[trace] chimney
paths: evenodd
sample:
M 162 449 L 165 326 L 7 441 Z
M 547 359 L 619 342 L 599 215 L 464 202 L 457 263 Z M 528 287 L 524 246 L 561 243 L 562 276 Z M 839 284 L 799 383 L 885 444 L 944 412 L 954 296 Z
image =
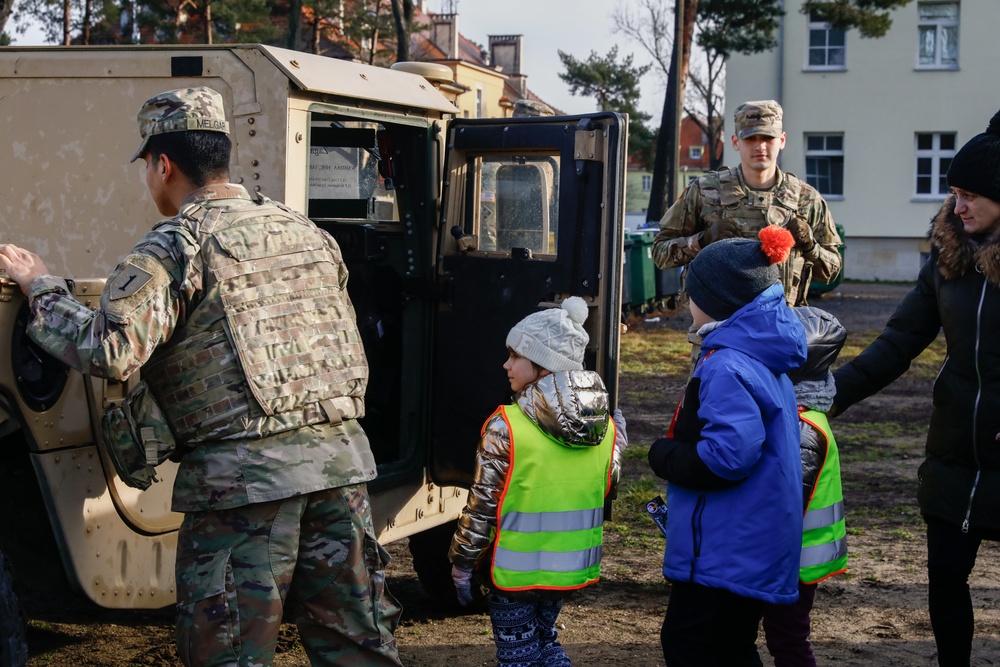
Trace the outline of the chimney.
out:
M 446 58 L 454 60 L 459 58 L 459 34 L 457 26 L 458 18 L 458 14 L 431 14 L 430 17 L 432 21 L 432 41 L 446 54 Z
M 490 61 L 493 66 L 499 67 L 500 71 L 509 76 L 521 75 L 522 47 L 523 35 L 489 35 L 489 41 Z

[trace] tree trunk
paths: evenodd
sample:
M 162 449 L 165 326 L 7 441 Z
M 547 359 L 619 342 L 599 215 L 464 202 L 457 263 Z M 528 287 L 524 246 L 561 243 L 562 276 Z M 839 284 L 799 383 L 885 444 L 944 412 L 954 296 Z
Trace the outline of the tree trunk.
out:
M 286 47 L 296 51 L 299 47 L 299 42 L 302 30 L 302 0 L 290 0 L 289 9 L 289 23 Z
M 4 31 L 5 26 L 11 15 L 14 2 L 14 0 L 0 0 L 0 34 Z
M 669 69 L 667 86 L 656 148 L 649 201 L 646 218 L 647 224 L 656 224 L 677 195 L 676 178 L 678 158 L 679 125 L 684 96 L 684 79 L 687 74 L 698 0 L 675 0 L 675 46 Z
M 90 45 L 91 25 L 91 20 L 92 0 L 85 0 L 84 11 L 82 37 L 82 41 L 84 45 Z
M 213 44 L 212 25 L 211 8 L 212 4 L 212 0 L 206 0 L 205 5 L 205 22 L 206 44 L 210 45 Z
M 71 45 L 71 40 L 70 29 L 71 23 L 71 0 L 63 0 L 63 45 Z
M 391 0 L 391 4 L 393 13 L 397 42 L 396 58 L 397 62 L 404 62 L 410 60 L 409 51 L 409 34 L 408 25 L 409 21 L 412 16 L 412 0 Z
M 316 54 L 320 54 L 321 34 L 321 22 L 319 16 L 314 14 L 312 44 L 312 53 Z

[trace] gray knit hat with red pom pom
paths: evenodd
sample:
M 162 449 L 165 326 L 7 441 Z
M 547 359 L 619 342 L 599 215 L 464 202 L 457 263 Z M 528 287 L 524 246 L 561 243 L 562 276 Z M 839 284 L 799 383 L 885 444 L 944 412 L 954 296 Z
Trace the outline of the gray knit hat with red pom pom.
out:
M 552 372 L 583 369 L 584 353 L 590 338 L 583 326 L 589 311 L 586 303 L 581 297 L 571 296 L 563 301 L 560 308 L 552 308 L 527 316 L 511 329 L 506 340 L 506 346 L 519 355 Z
M 996 202 L 1000 202 L 1000 110 L 992 118 L 985 132 L 972 137 L 956 154 L 947 173 L 948 185 L 986 197 Z

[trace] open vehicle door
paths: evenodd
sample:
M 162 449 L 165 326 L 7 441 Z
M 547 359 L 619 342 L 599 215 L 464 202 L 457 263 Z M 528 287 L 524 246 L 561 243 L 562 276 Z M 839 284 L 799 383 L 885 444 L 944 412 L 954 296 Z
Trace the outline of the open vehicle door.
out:
M 507 357 L 505 338 L 511 327 L 524 316 L 574 295 L 583 297 L 591 309 L 585 326 L 590 336 L 584 367 L 603 375 L 612 405 L 616 405 L 624 218 L 624 190 L 627 137 L 627 117 L 610 112 L 584 116 L 454 120 L 449 124 L 439 236 L 438 271 L 440 298 L 436 316 L 432 389 L 432 431 L 430 477 L 438 484 L 471 485 L 475 450 L 483 421 L 501 404 L 510 402 L 510 387 L 502 366 Z

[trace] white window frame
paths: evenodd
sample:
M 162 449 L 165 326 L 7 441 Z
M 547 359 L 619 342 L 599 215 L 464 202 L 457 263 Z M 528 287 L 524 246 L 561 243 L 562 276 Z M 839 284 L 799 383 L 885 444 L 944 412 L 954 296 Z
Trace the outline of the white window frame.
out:
M 949 166 L 952 159 L 957 152 L 957 134 L 953 132 L 917 132 L 914 136 L 914 148 L 915 152 L 914 167 L 914 200 L 943 200 L 948 194 L 947 184 L 944 180 L 947 172 L 947 167 L 942 168 L 942 162 L 946 159 Z M 930 176 L 932 192 L 918 192 L 918 178 Z M 921 158 L 931 159 L 931 170 L 929 174 L 921 174 L 919 170 L 919 162 Z M 928 149 L 919 149 L 920 136 L 932 136 L 932 146 Z M 952 149 L 941 149 L 941 138 L 947 135 L 951 137 Z M 934 183 L 938 183 L 938 190 L 934 191 Z
M 689 159 L 702 161 L 704 153 L 704 146 L 689 146 Z
M 805 148 L 804 156 L 806 160 L 806 181 L 813 185 L 827 200 L 842 200 L 844 196 L 844 173 L 841 174 L 840 192 L 824 191 L 814 180 L 818 175 L 810 173 L 808 168 L 809 158 L 829 158 L 831 165 L 838 158 L 843 171 L 845 154 L 844 147 L 844 133 L 806 133 L 803 144 Z M 809 149 L 809 138 L 823 137 L 824 149 Z M 829 138 L 840 138 L 840 149 L 832 149 L 828 147 Z
M 806 62 L 805 69 L 811 71 L 845 71 L 847 67 L 847 36 L 845 30 L 834 28 L 828 22 L 816 20 L 814 14 L 810 13 L 808 20 L 806 47 Z M 821 47 L 813 47 L 811 44 L 813 32 L 823 32 L 825 36 L 825 45 Z M 830 46 L 830 34 L 836 31 L 843 35 L 843 46 Z M 811 53 L 820 49 L 824 54 L 824 64 L 811 64 Z M 841 49 L 843 53 L 843 64 L 830 64 L 832 52 L 837 49 Z
M 918 1 L 918 22 L 916 64 L 916 69 L 925 69 L 938 70 L 942 69 L 951 70 L 958 69 L 960 60 L 960 29 L 961 7 L 959 2 L 953 1 Z M 942 17 L 922 18 L 921 10 L 930 5 L 953 5 L 956 10 L 955 18 Z M 921 40 L 929 29 L 934 29 L 934 63 L 921 63 Z M 943 62 L 942 45 L 945 41 L 944 37 L 950 29 L 954 31 L 955 51 L 954 62 Z
M 643 192 L 651 192 L 652 176 L 647 174 L 641 175 L 641 187 Z

